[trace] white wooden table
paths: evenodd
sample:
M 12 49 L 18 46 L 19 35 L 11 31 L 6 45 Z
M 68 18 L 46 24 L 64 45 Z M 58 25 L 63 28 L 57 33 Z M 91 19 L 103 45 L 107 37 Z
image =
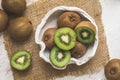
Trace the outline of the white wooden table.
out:
M 120 0 L 100 0 L 100 1 L 102 5 L 102 10 L 103 8 L 102 13 L 103 11 L 102 16 L 102 18 L 104 26 L 105 32 L 107 38 L 107 42 L 109 50 L 111 60 L 113 58 L 120 58 L 120 46 L 119 48 L 120 40 L 120 32 L 119 34 L 120 30 Z M 0 80 L 14 80 L 13 77 L 9 62 L 9 61 L 6 50 L 5 49 L 4 42 L 3 44 L 4 39 L 3 41 L 3 36 L 1 32 L 0 34 Z M 103 69 L 99 71 L 94 73 L 95 74 L 88 74 L 81 76 L 77 77 L 73 76 L 66 76 L 61 78 L 55 79 L 57 80 L 106 80 L 105 77 L 104 73 L 104 69 Z M 27 0 L 29 6 L 32 2 L 34 2 L 38 0 Z M 0 1 L 1 3 L 1 0 Z

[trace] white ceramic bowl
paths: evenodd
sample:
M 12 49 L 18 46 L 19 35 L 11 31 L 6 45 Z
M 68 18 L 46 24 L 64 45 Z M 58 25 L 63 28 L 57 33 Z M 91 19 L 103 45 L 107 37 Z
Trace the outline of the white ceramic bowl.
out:
M 44 17 L 40 23 L 37 27 L 35 35 L 35 41 L 39 46 L 40 44 L 41 49 L 39 53 L 39 55 L 44 61 L 49 63 L 56 69 L 62 70 L 66 68 L 66 66 L 62 68 L 58 68 L 53 65 L 52 64 L 49 58 L 50 51 L 46 49 L 46 47 L 43 41 L 42 40 L 43 35 L 44 31 L 45 31 L 49 28 L 52 28 L 57 27 L 57 20 L 60 15 L 65 11 L 74 11 L 82 15 L 95 25 L 96 29 L 96 33 L 95 40 L 94 44 L 88 47 L 86 54 L 82 57 L 78 59 L 72 57 L 69 63 L 70 64 L 74 64 L 78 65 L 78 66 L 83 64 L 90 60 L 94 55 L 95 55 L 98 44 L 98 29 L 96 24 L 92 17 L 89 16 L 85 11 L 81 9 L 76 7 L 60 6 L 58 7 L 56 7 L 49 11 L 48 12 Z

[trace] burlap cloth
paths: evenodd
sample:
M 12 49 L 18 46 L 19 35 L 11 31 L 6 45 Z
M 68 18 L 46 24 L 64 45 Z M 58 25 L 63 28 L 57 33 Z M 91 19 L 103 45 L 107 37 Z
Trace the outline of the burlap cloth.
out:
M 101 8 L 100 4 L 98 0 L 39 0 L 38 2 L 31 4 L 33 5 L 28 6 L 27 10 L 25 12 L 24 16 L 27 16 L 32 22 L 34 27 L 34 31 L 33 31 L 32 35 L 29 40 L 23 43 L 17 43 L 11 40 L 8 33 L 6 31 L 4 35 L 6 49 L 7 49 L 9 57 L 15 52 L 19 50 L 26 50 L 30 51 L 32 56 L 32 60 L 30 68 L 25 71 L 19 71 L 12 69 L 13 71 L 14 79 L 17 80 L 53 80 L 57 78 L 58 77 L 62 77 L 68 75 L 78 76 L 89 73 L 92 73 L 101 69 L 105 64 L 108 60 L 109 59 L 108 50 L 106 43 L 106 39 L 104 33 L 103 25 L 101 19 Z M 40 22 L 46 13 L 51 9 L 58 6 L 62 6 L 60 5 L 69 6 L 75 6 L 81 8 L 87 12 L 88 14 L 94 18 L 98 26 L 99 32 L 99 45 L 97 50 L 96 53 L 95 57 L 85 64 L 81 66 L 71 65 L 68 66 L 67 69 L 61 71 L 57 70 L 56 70 L 48 63 L 47 63 L 40 58 L 38 53 L 39 53 L 40 48 L 39 46 L 35 44 L 35 30 L 37 26 Z

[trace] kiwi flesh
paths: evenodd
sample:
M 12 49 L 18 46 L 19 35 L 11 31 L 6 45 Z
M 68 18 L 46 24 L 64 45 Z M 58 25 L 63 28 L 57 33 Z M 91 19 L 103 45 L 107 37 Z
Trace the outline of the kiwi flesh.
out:
M 54 37 L 54 41 L 57 46 L 58 47 L 63 50 L 69 50 L 73 48 L 75 46 L 76 42 L 76 34 L 71 28 L 65 27 L 64 28 L 60 28 L 56 30 Z
M 90 44 L 94 42 L 95 38 L 95 32 L 90 28 L 86 26 L 81 26 L 83 27 L 79 27 L 75 29 L 76 34 L 77 36 L 77 40 L 82 43 L 85 44 Z
M 6 13 L 4 11 L 0 10 L 0 32 L 4 31 L 6 29 L 8 21 L 8 17 Z
M 83 56 L 83 54 L 84 56 L 87 50 L 87 46 L 86 46 L 83 44 L 77 41 L 75 46 L 71 51 L 71 53 L 72 57 L 77 58 L 79 58 Z
M 59 68 L 65 67 L 69 62 L 71 58 L 71 54 L 70 51 L 66 51 L 62 50 L 57 47 L 53 47 L 51 50 L 50 55 L 50 60 L 53 65 Z
M 22 50 L 20 51 L 19 51 L 13 54 L 13 55 L 10 60 L 11 64 L 11 66 L 17 70 L 23 70 L 27 69 L 30 65 L 31 61 L 31 56 L 29 52 L 27 51 Z
M 21 42 L 27 40 L 30 36 L 33 30 L 33 27 L 31 21 L 26 17 L 20 17 L 18 18 L 17 18 L 11 21 L 8 27 L 8 32 L 13 40 L 16 41 L 20 41 Z
M 2 8 L 8 13 L 19 15 L 20 15 L 25 11 L 26 7 L 26 0 L 2 0 Z
M 46 30 L 43 35 L 43 41 L 48 49 L 50 49 L 55 45 L 54 42 L 54 34 L 56 30 L 56 28 L 50 28 Z
M 81 18 L 79 14 L 75 12 L 64 12 L 64 13 L 60 15 L 57 21 L 58 26 L 59 28 L 64 27 L 68 27 L 74 29 L 75 27 L 81 20 L 80 18 Z
M 111 60 L 106 64 L 105 69 L 105 75 L 108 80 L 120 80 L 120 59 L 115 59 L 117 58 Z

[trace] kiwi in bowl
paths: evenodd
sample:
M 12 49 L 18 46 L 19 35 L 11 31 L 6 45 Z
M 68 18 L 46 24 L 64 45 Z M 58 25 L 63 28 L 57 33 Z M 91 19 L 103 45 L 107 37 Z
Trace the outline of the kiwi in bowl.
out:
M 58 7 L 56 7 L 49 11 L 48 12 L 44 17 L 40 23 L 37 27 L 35 34 L 35 41 L 41 48 L 40 53 L 39 51 L 39 56 L 46 62 L 51 64 L 55 69 L 62 70 L 66 69 L 66 67 L 70 64 L 75 64 L 78 66 L 82 65 L 89 61 L 95 54 L 97 49 L 98 43 L 98 29 L 96 24 L 93 18 L 88 15 L 85 11 L 81 9 L 76 7 L 60 6 Z M 92 37 L 90 36 L 89 35 L 89 31 L 90 31 L 90 35 L 92 30 L 93 34 L 94 32 L 94 36 L 92 33 L 92 36 L 95 38 L 88 43 L 90 44 L 85 44 L 80 42 L 77 38 L 78 38 L 79 34 L 80 33 L 82 32 L 83 36 L 88 37 Z M 90 23 L 90 25 L 86 24 L 82 25 L 85 26 L 85 30 L 84 31 L 84 27 L 82 31 L 76 31 L 78 28 L 81 28 L 81 25 L 77 25 L 80 24 L 82 22 L 81 17 L 82 17 L 86 18 L 91 24 Z M 70 14 L 65 17 L 62 16 L 62 18 L 60 16 L 65 13 L 69 14 L 67 13 L 69 12 Z M 58 25 L 60 24 L 62 20 L 61 19 L 63 18 L 64 21 L 61 23 L 65 23 L 67 24 Z M 90 27 L 92 23 L 93 26 L 94 26 L 95 31 L 91 28 Z M 79 22 L 75 23 L 77 22 L 73 22 L 77 20 Z M 68 25 L 71 25 L 72 23 L 73 27 L 72 27 Z M 46 34 L 47 31 L 47 36 Z M 80 50 L 78 49 L 81 48 Z M 59 19 L 60 21 L 58 21 Z M 87 30 L 86 29 L 87 26 Z M 90 28 L 90 30 L 89 29 L 88 28 Z M 46 41 L 48 42 L 45 42 Z

